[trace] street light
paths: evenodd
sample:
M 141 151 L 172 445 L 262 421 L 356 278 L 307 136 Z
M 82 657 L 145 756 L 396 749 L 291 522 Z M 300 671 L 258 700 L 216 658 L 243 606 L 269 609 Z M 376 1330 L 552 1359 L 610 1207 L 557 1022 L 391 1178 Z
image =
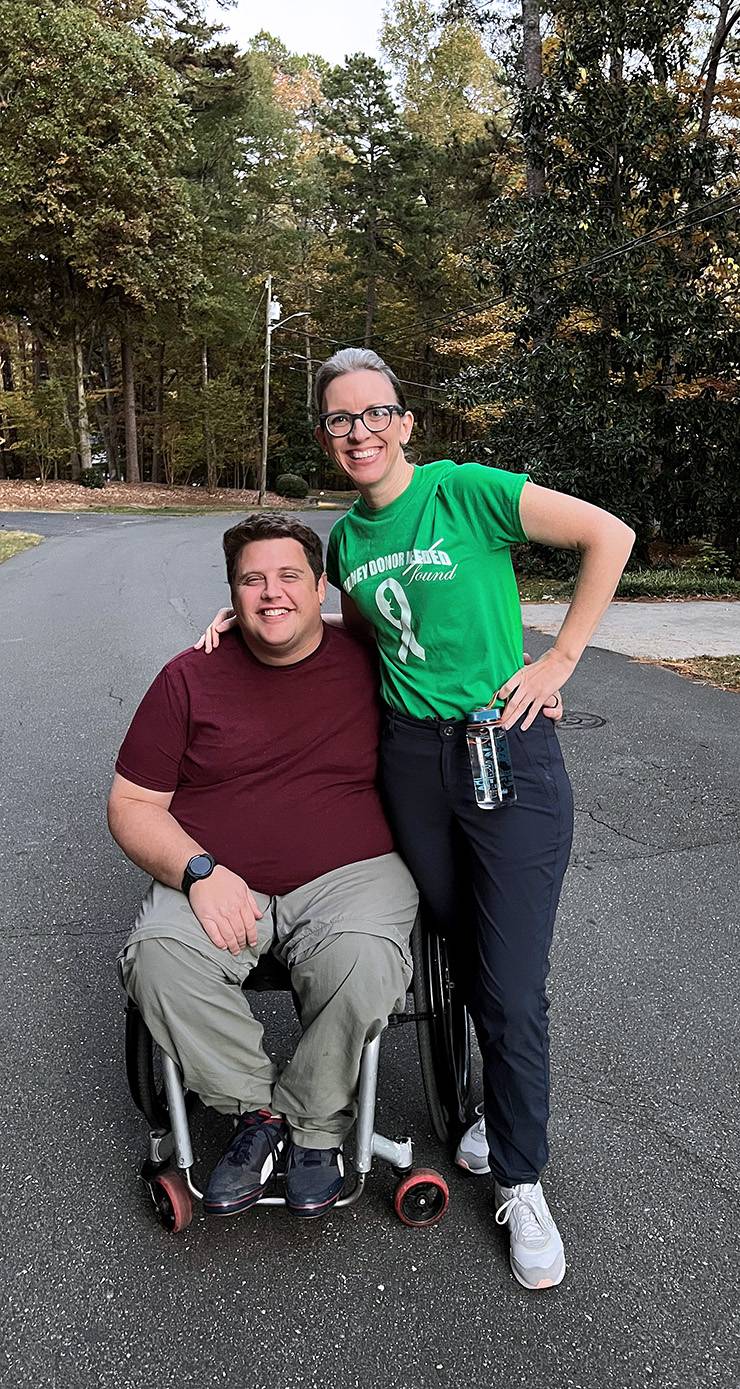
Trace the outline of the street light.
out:
M 270 368 L 271 358 L 271 339 L 272 333 L 293 319 L 308 316 L 308 311 L 301 311 L 290 315 L 284 319 L 280 320 L 281 306 L 277 300 L 273 300 L 271 292 L 272 278 L 271 273 L 266 280 L 267 301 L 265 327 L 265 354 L 262 429 L 262 446 L 258 505 L 263 506 L 267 487 L 267 462 L 269 419 Z

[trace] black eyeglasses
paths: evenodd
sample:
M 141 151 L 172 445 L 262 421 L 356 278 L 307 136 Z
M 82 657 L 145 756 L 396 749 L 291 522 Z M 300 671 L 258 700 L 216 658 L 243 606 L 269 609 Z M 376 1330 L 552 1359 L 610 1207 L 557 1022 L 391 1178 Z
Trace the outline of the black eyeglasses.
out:
M 399 404 L 384 406 L 372 406 L 359 413 L 335 412 L 323 413 L 319 415 L 319 422 L 322 428 L 333 437 L 345 437 L 350 434 L 356 420 L 361 420 L 366 429 L 371 432 L 381 432 L 388 428 L 395 413 L 402 417 L 406 412 Z

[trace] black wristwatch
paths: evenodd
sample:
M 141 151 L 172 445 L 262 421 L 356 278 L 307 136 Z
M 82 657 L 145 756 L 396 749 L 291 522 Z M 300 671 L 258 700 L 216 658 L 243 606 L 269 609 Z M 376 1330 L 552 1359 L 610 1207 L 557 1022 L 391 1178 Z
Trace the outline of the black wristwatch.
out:
M 189 898 L 190 890 L 195 883 L 210 877 L 216 865 L 215 859 L 209 853 L 200 853 L 190 858 L 186 866 L 181 885 L 182 892 Z

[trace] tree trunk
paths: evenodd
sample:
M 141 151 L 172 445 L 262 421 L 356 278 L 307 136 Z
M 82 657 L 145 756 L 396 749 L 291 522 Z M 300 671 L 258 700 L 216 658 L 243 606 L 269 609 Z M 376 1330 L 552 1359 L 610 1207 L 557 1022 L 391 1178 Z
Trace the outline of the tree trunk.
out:
M 140 475 L 138 453 L 136 409 L 133 359 L 128 324 L 126 324 L 121 334 L 120 343 L 122 370 L 125 442 L 126 448 L 126 482 L 131 483 L 140 483 Z
M 162 433 L 164 400 L 164 368 L 165 346 L 162 342 L 157 345 L 156 360 L 156 366 L 152 447 L 151 482 L 159 485 L 161 478 Z
M 7 476 L 6 461 L 6 448 L 10 441 L 9 437 L 10 433 L 7 417 L 4 410 L 4 396 L 6 391 L 5 382 L 5 349 L 0 345 L 0 479 L 4 480 Z
M 306 412 L 309 429 L 312 427 L 313 417 L 313 371 L 311 349 L 311 339 L 309 331 L 309 315 L 311 307 L 311 297 L 309 288 L 306 292 L 307 315 L 304 321 L 306 370 Z
M 16 328 L 17 361 L 15 373 L 16 379 L 22 387 L 28 386 L 27 359 L 27 350 L 25 336 L 20 323 L 17 323 Z
M 113 398 L 114 394 L 113 375 L 109 341 L 106 333 L 103 339 L 102 368 L 105 392 L 105 413 L 104 436 L 109 475 L 116 480 L 121 477 L 119 458 L 117 421 Z
M 70 473 L 72 481 L 79 481 L 81 471 L 80 456 L 78 451 L 76 435 L 73 427 L 68 405 L 66 389 L 63 396 L 63 417 L 70 443 Z
M 91 446 L 88 410 L 84 382 L 84 369 L 82 345 L 79 323 L 75 321 L 73 329 L 73 351 L 77 408 L 79 452 L 81 472 L 85 472 L 92 467 Z
M 731 30 L 740 18 L 740 5 L 731 14 L 729 0 L 720 0 L 719 17 L 704 65 L 705 81 L 701 104 L 701 114 L 697 136 L 697 143 L 706 140 L 716 88 L 718 68 L 726 42 Z
M 373 331 L 377 300 L 375 271 L 371 269 L 368 277 L 366 291 L 364 342 L 365 348 L 371 348 Z
M 527 95 L 523 135 L 525 140 L 527 195 L 532 199 L 543 195 L 545 191 L 545 170 L 540 148 L 542 133 L 540 117 L 534 109 L 534 101 L 542 86 L 542 48 L 539 0 L 522 0 L 523 47 L 522 58 L 524 84 Z

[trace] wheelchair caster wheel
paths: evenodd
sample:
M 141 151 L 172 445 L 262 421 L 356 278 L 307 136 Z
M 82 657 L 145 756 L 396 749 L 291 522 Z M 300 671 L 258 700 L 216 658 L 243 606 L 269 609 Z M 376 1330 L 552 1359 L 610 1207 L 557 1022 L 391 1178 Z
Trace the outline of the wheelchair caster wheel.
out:
M 177 1173 L 170 1171 L 156 1175 L 150 1182 L 149 1186 L 157 1218 L 161 1226 L 170 1233 L 179 1233 L 191 1223 L 193 1211 L 192 1199 L 184 1179 Z
M 435 1224 L 445 1215 L 449 1202 L 449 1190 L 446 1182 L 441 1175 L 430 1169 L 419 1169 L 406 1177 L 398 1184 L 394 1196 L 394 1210 L 403 1224 L 413 1228 L 422 1228 Z

